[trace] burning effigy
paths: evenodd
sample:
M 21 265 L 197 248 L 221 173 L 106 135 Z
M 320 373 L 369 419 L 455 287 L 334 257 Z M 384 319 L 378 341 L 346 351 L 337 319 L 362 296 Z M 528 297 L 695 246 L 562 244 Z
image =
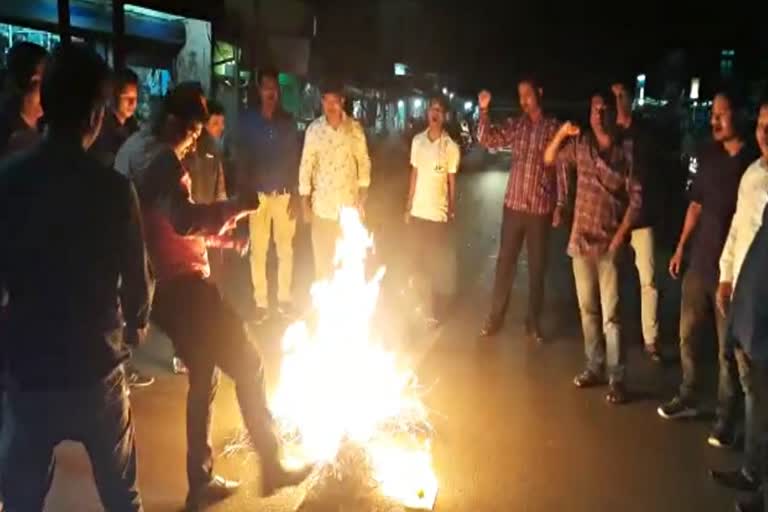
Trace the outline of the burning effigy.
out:
M 300 466 L 311 462 L 319 465 L 300 509 L 304 511 L 348 510 L 358 512 L 411 509 L 432 510 L 438 487 L 431 460 L 431 426 L 415 373 L 377 338 L 371 327 L 385 270 L 380 267 L 369 279 L 366 270 L 366 259 L 374 244 L 356 209 L 344 209 L 340 216 L 341 235 L 336 246 L 335 271 L 329 279 L 315 283 L 311 291 L 313 311 L 312 321 L 300 320 L 288 327 L 282 341 L 283 354 L 278 384 L 270 404 L 284 441 L 286 466 Z

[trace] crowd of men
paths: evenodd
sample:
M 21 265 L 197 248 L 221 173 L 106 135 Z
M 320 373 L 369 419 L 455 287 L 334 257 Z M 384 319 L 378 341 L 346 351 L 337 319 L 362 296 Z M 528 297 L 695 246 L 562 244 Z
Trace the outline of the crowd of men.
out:
M 576 172 L 575 206 L 567 251 L 571 257 L 585 345 L 586 369 L 573 379 L 579 389 L 608 384 L 607 403 L 616 404 L 627 402 L 625 349 L 619 312 L 620 300 L 619 265 L 627 244 L 632 247 L 640 281 L 642 330 L 647 356 L 661 363 L 655 261 L 655 230 L 663 220 L 654 209 L 654 188 L 661 180 L 652 129 L 633 116 L 631 91 L 621 81 L 590 97 L 589 131 L 570 122 L 560 123 L 542 113 L 543 90 L 533 78 L 524 78 L 518 88 L 523 115 L 500 124 L 492 124 L 488 112 L 492 94 L 481 91 L 478 141 L 489 148 L 508 147 L 512 149 L 512 166 L 504 202 L 501 242 L 490 312 L 480 334 L 485 338 L 495 335 L 502 325 L 522 244 L 527 246 L 530 285 L 526 331 L 533 340 L 544 342 L 540 321 L 550 226 L 560 225 L 568 195 L 568 172 Z M 749 133 L 744 98 L 729 84 L 715 93 L 710 121 L 712 138 L 697 151 L 698 169 L 690 190 L 690 202 L 676 249 L 669 263 L 669 272 L 675 280 L 680 276 L 685 252 L 690 244 L 690 262 L 683 276 L 679 329 L 682 381 L 678 395 L 657 409 L 661 418 L 674 419 L 700 416 L 701 358 L 697 357 L 708 327 L 715 324 L 719 358 L 717 420 L 707 441 L 713 447 L 736 447 L 738 423 L 744 422 L 744 464 L 740 470 L 709 472 L 713 480 L 732 489 L 753 493 L 748 500 L 737 502 L 737 511 L 765 511 L 766 473 L 768 469 L 768 412 L 765 401 L 768 340 L 763 337 L 767 315 L 760 310 L 760 301 L 765 295 L 766 279 L 761 274 L 768 237 L 768 227 L 763 225 L 763 214 L 768 198 L 768 97 L 760 100 L 754 139 Z M 739 418 L 743 396 L 745 414 Z
M 221 371 L 233 380 L 244 424 L 260 457 L 263 494 L 304 481 L 312 468 L 289 471 L 280 463 L 280 445 L 265 394 L 261 358 L 243 323 L 261 323 L 274 311 L 289 319 L 300 313 L 293 294 L 293 244 L 299 217 L 310 225 L 316 280 L 331 276 L 341 208 L 356 208 L 364 219 L 372 167 L 362 126 L 345 112 L 343 86 L 333 81 L 322 86 L 322 115 L 307 128 L 302 148 L 294 119 L 280 108 L 278 72 L 264 68 L 257 76 L 257 96 L 239 120 L 233 145 L 234 181 L 227 178 L 220 142 L 225 126 L 224 108 L 206 97 L 200 84 L 185 81 L 171 90 L 149 124 L 140 128 L 134 117 L 138 96 L 138 77 L 128 70 L 111 71 L 101 58 L 85 46 L 66 45 L 50 56 L 43 48 L 24 42 L 11 49 L 8 60 L 8 91 L 0 115 L 0 284 L 3 293 L 2 360 L 5 400 L 0 485 L 7 511 L 40 512 L 52 481 L 55 446 L 65 439 L 84 443 L 103 505 L 110 511 L 143 510 L 137 483 L 137 459 L 128 388 L 152 385 L 152 380 L 129 366 L 130 354 L 145 340 L 150 321 L 171 339 L 175 352 L 173 371 L 189 374 L 186 425 L 187 444 L 188 511 L 235 493 L 240 483 L 215 475 L 211 435 L 212 407 Z M 503 324 L 523 243 L 527 246 L 530 284 L 526 332 L 538 344 L 546 341 L 541 322 L 551 228 L 562 224 L 569 195 L 576 196 L 567 251 L 572 260 L 586 353 L 586 367 L 573 381 L 580 388 L 608 385 L 606 400 L 615 405 L 628 401 L 625 354 L 620 317 L 619 264 L 626 245 L 633 249 L 641 287 L 643 337 L 648 358 L 661 362 L 655 260 L 655 229 L 662 220 L 652 208 L 656 168 L 654 136 L 633 113 L 631 90 L 619 81 L 590 97 L 588 128 L 558 121 L 543 112 L 543 87 L 529 76 L 517 85 L 523 114 L 498 125 L 490 119 L 491 93 L 479 93 L 478 141 L 487 148 L 509 147 L 514 154 L 504 201 L 501 241 L 490 311 L 480 333 L 484 339 L 497 335 Z M 700 360 L 695 356 L 709 321 L 715 320 L 719 351 L 718 418 L 708 442 L 715 447 L 734 446 L 740 419 L 745 423 L 745 458 L 741 470 L 711 472 L 717 482 L 755 495 L 737 504 L 741 511 L 764 510 L 768 463 L 768 407 L 768 350 L 760 304 L 768 289 L 760 270 L 768 245 L 762 214 L 768 199 L 768 101 L 760 102 L 755 145 L 745 129 L 744 105 L 739 95 L 724 87 L 714 97 L 711 120 L 712 140 L 701 149 L 685 223 L 668 270 L 677 279 L 689 244 L 691 261 L 683 275 L 680 334 L 683 381 L 677 396 L 657 409 L 662 418 L 674 419 L 699 415 Z M 411 140 L 405 219 L 411 243 L 410 285 L 418 299 L 418 317 L 431 327 L 439 324 L 449 312 L 455 262 L 450 223 L 455 218 L 460 149 L 444 128 L 449 105 L 437 94 L 427 102 L 427 128 Z M 249 251 L 255 313 L 244 320 L 221 292 L 217 277 L 222 250 Z M 278 257 L 277 304 L 269 304 L 266 251 L 273 236 Z M 238 236 L 237 222 L 248 219 L 248 237 Z M 569 191 L 569 173 L 575 173 L 575 191 Z M 739 418 L 741 393 L 745 399 L 744 418 Z

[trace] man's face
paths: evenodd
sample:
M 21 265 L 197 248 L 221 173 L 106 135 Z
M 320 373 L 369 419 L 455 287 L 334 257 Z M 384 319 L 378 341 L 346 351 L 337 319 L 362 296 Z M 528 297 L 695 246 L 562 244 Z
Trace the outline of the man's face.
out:
M 597 132 L 605 132 L 607 127 L 606 120 L 606 115 L 608 111 L 608 108 L 604 98 L 600 95 L 596 95 L 591 98 L 590 113 L 590 124 L 593 130 Z
M 280 89 L 277 81 L 274 77 L 268 76 L 263 76 L 259 89 L 260 98 L 263 106 L 272 107 L 277 104 Z
M 518 85 L 519 100 L 521 108 L 524 113 L 529 114 L 533 112 L 537 112 L 540 108 L 539 95 L 539 90 L 538 92 L 530 82 L 520 82 Z
M 768 105 L 761 105 L 757 122 L 756 132 L 756 136 L 759 147 L 764 158 L 768 158 Z
M 225 119 L 224 115 L 216 114 L 212 114 L 209 118 L 205 126 L 206 130 L 209 135 L 215 139 L 220 139 L 222 136 L 225 129 Z
M 712 128 L 713 137 L 715 141 L 722 142 L 730 140 L 736 137 L 736 131 L 733 122 L 733 111 L 729 99 L 722 95 L 716 95 L 713 101 L 710 123 Z
M 613 84 L 611 88 L 616 100 L 616 105 L 617 111 L 623 113 L 627 113 L 631 112 L 632 101 L 631 97 L 623 83 L 617 83 Z
M 125 119 L 132 117 L 136 111 L 138 103 L 138 89 L 136 84 L 126 84 L 116 97 L 116 102 L 115 109 L 118 114 Z
M 322 96 L 322 106 L 324 115 L 330 119 L 338 119 L 343 114 L 344 98 L 340 95 L 336 93 L 327 93 Z
M 430 128 L 435 128 L 442 129 L 445 121 L 445 111 L 442 105 L 437 101 L 432 101 L 430 104 L 427 115 Z

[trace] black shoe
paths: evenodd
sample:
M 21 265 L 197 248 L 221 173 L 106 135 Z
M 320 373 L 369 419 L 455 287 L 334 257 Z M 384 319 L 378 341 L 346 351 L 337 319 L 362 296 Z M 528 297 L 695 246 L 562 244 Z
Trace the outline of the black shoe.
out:
M 657 364 L 662 364 L 664 361 L 660 350 L 657 343 L 652 344 L 646 344 L 644 349 L 645 353 L 651 361 Z
M 611 382 L 609 386 L 609 392 L 607 393 L 605 398 L 608 403 L 614 405 L 619 405 L 623 404 L 627 402 L 627 394 L 626 387 L 623 382 Z
M 692 401 L 676 396 L 670 401 L 658 407 L 657 411 L 660 416 L 665 419 L 672 420 L 687 418 L 692 418 L 698 416 L 699 412 L 696 406 Z
M 717 448 L 734 448 L 737 440 L 734 429 L 718 421 L 708 438 L 707 441 L 710 446 Z
M 214 476 L 210 482 L 190 491 L 187 497 L 185 510 L 188 512 L 194 512 L 209 504 L 224 500 L 236 493 L 240 486 L 240 482 L 227 480 L 219 476 Z
M 264 467 L 262 473 L 262 493 L 265 498 L 274 494 L 279 490 L 286 487 L 297 486 L 306 480 L 314 470 L 314 466 L 307 466 L 301 469 L 295 470 L 286 470 L 280 466 L 276 466 L 271 469 Z
M 501 330 L 502 324 L 501 322 L 488 318 L 480 332 L 480 338 L 489 338 L 494 336 Z
M 150 376 L 144 375 L 134 368 L 130 367 L 126 369 L 126 380 L 129 387 L 134 388 L 142 388 L 150 386 L 155 382 L 155 378 Z
M 736 512 L 764 512 L 764 501 L 763 496 L 761 492 L 757 492 L 752 494 L 746 499 L 737 501 L 735 507 Z
M 760 483 L 748 475 L 743 470 L 727 471 L 709 470 L 709 474 L 713 481 L 724 487 L 743 492 L 754 492 L 758 490 L 760 486 Z
M 585 370 L 585 371 L 575 377 L 573 381 L 574 385 L 580 388 L 587 388 L 604 385 L 606 382 L 604 378 L 600 376 L 589 370 Z

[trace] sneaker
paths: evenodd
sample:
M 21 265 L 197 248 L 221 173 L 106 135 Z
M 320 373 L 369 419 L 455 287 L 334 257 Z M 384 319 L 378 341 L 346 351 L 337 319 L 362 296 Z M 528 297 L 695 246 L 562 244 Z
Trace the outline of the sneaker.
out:
M 174 356 L 172 359 L 172 365 L 173 373 L 177 375 L 181 375 L 188 374 L 188 369 L 184 363 L 180 358 Z
M 734 430 L 723 423 L 718 422 L 708 437 L 707 441 L 710 446 L 717 448 L 733 448 L 736 444 L 736 436 Z
M 756 492 L 760 487 L 760 482 L 756 479 L 747 474 L 744 470 L 726 471 L 710 470 L 709 474 L 711 479 L 722 486 L 734 490 L 744 492 Z
M 155 382 L 155 378 L 150 376 L 144 375 L 134 368 L 127 368 L 126 371 L 126 377 L 129 387 L 134 388 L 142 388 L 150 386 Z
M 575 377 L 573 381 L 574 385 L 580 388 L 586 388 L 604 385 L 606 382 L 604 378 L 598 375 L 590 370 L 585 370 L 580 374 Z
M 678 396 L 676 396 L 670 401 L 658 407 L 657 412 L 663 418 L 669 420 L 674 420 L 686 418 L 692 418 L 698 416 L 699 412 L 695 405 L 692 401 L 686 400 Z
M 211 481 L 189 492 L 186 501 L 185 512 L 195 512 L 203 509 L 208 505 L 226 499 L 235 493 L 240 487 L 240 482 L 227 480 L 219 476 L 213 476 Z

